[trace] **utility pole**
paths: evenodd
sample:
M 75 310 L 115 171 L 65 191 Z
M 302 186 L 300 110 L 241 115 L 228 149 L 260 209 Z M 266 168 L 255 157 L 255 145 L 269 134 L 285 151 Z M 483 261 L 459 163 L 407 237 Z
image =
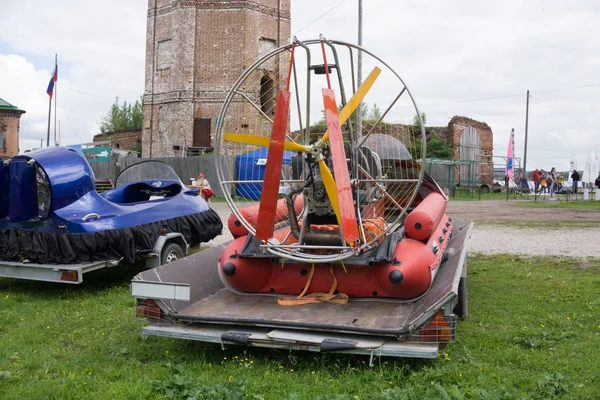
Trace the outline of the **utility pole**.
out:
M 529 103 L 529 99 L 530 95 L 529 94 L 529 90 L 527 90 L 526 109 L 526 116 L 525 133 L 524 154 L 523 169 L 526 175 L 527 173 L 526 165 L 527 161 L 527 153 L 528 133 L 528 119 Z
M 363 27 L 362 28 L 363 13 L 362 0 L 358 0 L 358 46 L 362 47 L 362 43 Z M 362 103 L 360 103 L 356 113 L 357 139 L 362 137 Z M 357 87 L 360 87 L 362 84 L 362 53 L 359 49 L 357 59 Z
M 358 13 L 358 45 L 362 47 L 363 25 L 362 27 L 363 13 L 362 0 L 358 0 L 358 8 L 359 6 Z M 357 66 L 358 66 L 357 70 L 357 74 L 358 88 L 362 83 L 362 51 L 358 52 Z

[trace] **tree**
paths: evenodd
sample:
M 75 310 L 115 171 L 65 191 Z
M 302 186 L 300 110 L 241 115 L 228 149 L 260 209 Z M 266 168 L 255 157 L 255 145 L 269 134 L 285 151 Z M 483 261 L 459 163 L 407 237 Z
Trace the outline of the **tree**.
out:
M 436 134 L 432 132 L 427 142 L 427 158 L 448 159 L 453 159 L 453 150 L 450 144 L 442 138 Z
M 413 159 L 421 159 L 423 155 L 422 154 L 422 144 L 420 140 L 421 134 L 420 129 L 420 125 L 419 120 L 416 114 L 413 119 L 412 133 L 414 137 L 414 144 L 409 149 L 410 152 Z M 421 118 L 424 126 L 426 123 L 426 113 L 422 111 Z M 429 156 L 429 144 L 428 147 L 428 154 L 425 156 Z
M 141 141 L 139 141 L 135 143 L 137 144 L 132 145 L 129 149 L 131 151 L 135 151 L 141 154 L 142 154 L 142 146 Z
M 101 121 L 99 126 L 101 133 L 114 132 L 124 130 L 142 130 L 142 102 L 137 100 L 134 104 L 124 101 L 122 105 L 119 105 L 119 100 L 117 97 L 106 115 L 101 117 Z
M 359 106 L 362 110 L 362 116 L 363 120 L 373 124 L 378 121 L 382 114 L 380 108 L 374 103 L 370 109 L 368 103 L 363 103 Z M 321 116 L 320 120 L 316 123 L 317 125 L 326 124 L 326 120 L 325 111 L 321 109 Z M 356 111 L 354 111 L 350 116 L 350 120 L 354 120 Z M 338 106 L 338 113 L 340 113 L 343 107 L 340 103 Z
M 380 108 L 376 105 L 378 104 L 374 103 L 369 112 L 368 110 L 368 106 L 365 102 L 364 104 L 363 110 L 363 117 L 366 121 L 371 123 L 373 124 L 375 123 L 381 118 L 382 114 Z
M 410 153 L 412 158 L 418 160 L 422 158 L 422 145 L 420 141 L 416 141 L 413 145 L 408 148 L 410 149 L 408 149 Z
M 427 119 L 426 114 L 425 112 L 421 112 L 421 119 L 423 123 L 424 127 L 427 123 Z M 413 125 L 414 127 L 418 127 L 420 124 L 419 125 L 419 120 L 417 115 L 415 115 L 413 119 Z
M 453 159 L 453 150 L 451 145 L 445 140 L 436 134 L 434 130 L 425 128 L 426 136 L 428 137 L 426 155 L 427 158 L 445 159 Z M 421 159 L 422 145 L 420 141 L 415 140 L 415 145 L 410 150 L 412 156 L 416 159 Z M 415 115 L 413 119 L 413 134 L 420 136 L 420 123 L 417 115 Z M 421 112 L 421 119 L 425 127 L 427 121 L 427 117 L 425 112 Z

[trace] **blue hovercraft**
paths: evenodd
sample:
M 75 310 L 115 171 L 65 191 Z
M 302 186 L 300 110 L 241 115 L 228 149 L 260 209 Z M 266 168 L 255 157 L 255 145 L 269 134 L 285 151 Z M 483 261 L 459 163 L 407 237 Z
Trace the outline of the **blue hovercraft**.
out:
M 101 194 L 96 193 L 93 171 L 83 155 L 74 149 L 62 147 L 53 147 L 14 157 L 7 162 L 0 162 L 0 262 L 52 264 L 67 264 L 88 263 L 103 260 L 116 260 L 132 264 L 139 256 L 152 252 L 157 242 L 166 237 L 179 237 L 185 248 L 209 241 L 221 233 L 222 223 L 217 213 L 211 209 L 199 193 L 199 189 L 188 189 L 169 165 L 152 159 L 135 164 L 122 171 L 115 183 L 116 188 Z M 174 258 L 183 256 L 183 251 L 173 251 Z M 168 260 L 161 259 L 161 264 Z

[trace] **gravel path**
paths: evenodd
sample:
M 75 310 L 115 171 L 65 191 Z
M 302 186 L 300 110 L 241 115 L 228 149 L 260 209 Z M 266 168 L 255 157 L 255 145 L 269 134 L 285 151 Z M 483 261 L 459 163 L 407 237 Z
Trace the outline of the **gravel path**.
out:
M 487 254 L 505 253 L 512 254 L 548 256 L 600 257 L 600 211 L 591 209 L 533 208 L 519 207 L 516 201 L 451 201 L 448 206 L 447 214 L 455 219 L 476 221 L 469 245 L 469 251 Z M 558 227 L 562 223 L 572 225 L 582 223 L 589 224 L 590 228 L 572 227 Z M 524 227 L 531 222 L 535 227 L 530 228 Z M 509 226 L 514 224 L 519 226 Z
M 515 206 L 515 201 L 510 202 L 502 201 L 451 201 L 448 206 L 447 214 L 456 220 L 475 221 L 475 225 L 469 245 L 469 251 L 487 254 L 507 253 L 511 254 L 582 257 L 600 257 L 600 210 L 578 210 L 547 208 L 539 208 L 535 209 Z M 588 222 L 593 224 L 598 223 L 597 227 L 583 228 L 566 228 L 542 227 L 528 228 L 505 226 L 501 223 L 527 223 L 527 221 L 539 222 L 546 221 L 554 223 L 567 222 Z M 209 204 L 220 215 L 224 225 L 223 234 L 208 243 L 210 245 L 227 242 L 233 239 L 227 228 L 227 221 L 231 212 L 226 203 L 215 203 Z
M 506 253 L 513 254 L 545 256 L 594 257 L 600 257 L 600 228 L 518 228 L 480 224 L 475 224 L 469 245 L 469 251 L 490 254 Z

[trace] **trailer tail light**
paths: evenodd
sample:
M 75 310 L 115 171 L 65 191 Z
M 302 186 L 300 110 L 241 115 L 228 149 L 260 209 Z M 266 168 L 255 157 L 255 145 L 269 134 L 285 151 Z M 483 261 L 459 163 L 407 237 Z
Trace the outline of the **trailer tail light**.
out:
M 77 282 L 78 280 L 78 275 L 77 271 L 72 271 L 64 270 L 61 275 L 60 280 L 65 281 Z
M 150 321 L 158 321 L 162 320 L 164 316 L 163 312 L 155 301 L 151 299 L 137 299 L 136 316 L 139 318 L 144 318 Z
M 456 316 L 446 316 L 439 310 L 434 316 L 429 323 L 421 327 L 418 336 L 421 341 L 428 342 L 452 342 L 455 340 Z

